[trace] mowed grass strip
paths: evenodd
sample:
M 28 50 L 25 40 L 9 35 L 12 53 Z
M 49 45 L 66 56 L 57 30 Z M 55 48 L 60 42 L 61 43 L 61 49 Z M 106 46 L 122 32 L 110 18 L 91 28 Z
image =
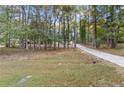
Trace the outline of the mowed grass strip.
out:
M 34 52 L 24 51 L 18 50 L 21 51 L 21 54 L 18 53 L 15 58 L 15 54 L 13 59 L 14 60 L 10 60 L 9 56 L 12 59 L 13 56 L 14 55 L 10 55 L 5 58 L 7 59 L 0 58 L 0 86 L 12 86 L 18 87 L 23 85 L 21 85 L 16 84 L 24 77 L 30 75 L 32 76 L 28 81 L 24 82 L 23 86 L 26 87 L 46 87 L 44 86 L 52 87 L 56 86 L 59 87 L 63 87 L 65 86 L 70 87 L 75 86 L 73 87 L 88 86 L 106 86 L 104 87 L 111 86 L 124 86 L 123 84 L 124 82 L 123 76 L 120 75 L 117 71 L 115 67 L 109 64 L 108 66 L 106 63 L 97 60 L 92 56 L 80 52 L 79 50 L 75 49 L 62 49 L 60 50 L 43 52 L 41 51 Z M 91 63 L 96 60 L 96 64 Z

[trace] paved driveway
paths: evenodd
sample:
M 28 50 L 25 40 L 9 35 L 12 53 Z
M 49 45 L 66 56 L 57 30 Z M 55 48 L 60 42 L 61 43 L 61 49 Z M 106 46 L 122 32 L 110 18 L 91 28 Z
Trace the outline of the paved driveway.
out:
M 103 59 L 111 62 L 121 66 L 122 67 L 124 67 L 124 57 L 122 57 L 120 56 L 107 53 L 96 50 L 85 47 L 83 45 L 77 44 L 77 48 L 81 49 L 81 50 L 86 52 L 95 56 Z

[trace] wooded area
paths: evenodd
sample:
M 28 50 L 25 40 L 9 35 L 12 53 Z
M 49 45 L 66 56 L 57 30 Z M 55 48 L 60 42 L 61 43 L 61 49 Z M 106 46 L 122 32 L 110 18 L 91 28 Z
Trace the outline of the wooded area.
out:
M 76 43 L 90 44 L 94 48 L 99 48 L 101 44 L 102 45 L 106 45 L 111 48 L 116 48 L 117 44 L 120 43 L 124 43 L 124 21 L 123 23 L 124 15 L 124 6 L 115 6 L 107 5 L 103 6 L 95 5 L 89 6 L 91 5 L 83 6 L 85 5 L 80 6 L 76 5 L 75 6 L 69 5 L 65 5 L 61 6 L 57 5 L 44 5 L 46 6 L 41 5 L 37 6 L 29 5 L 11 5 L 9 6 L 0 6 L 0 44 L 5 46 L 8 47 L 17 47 L 29 49 L 46 49 L 51 48 L 55 49 L 61 47 L 66 48 L 73 47 L 71 46 L 76 47 Z
M 103 5 L 105 6 L 97 5 L 35 5 L 5 5 L 0 7 L 0 86 L 19 87 L 33 87 L 41 87 L 39 86 L 46 87 L 56 87 L 60 86 L 65 87 L 99 87 L 124 87 L 124 25 L 124 6 L 114 5 Z

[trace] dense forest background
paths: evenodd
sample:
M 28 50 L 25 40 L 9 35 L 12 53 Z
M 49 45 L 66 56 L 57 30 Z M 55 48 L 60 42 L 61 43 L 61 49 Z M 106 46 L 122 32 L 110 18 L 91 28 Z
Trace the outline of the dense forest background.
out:
M 84 6 L 84 5 L 80 6 L 76 5 L 75 6 L 67 5 L 58 6 L 54 5 L 44 5 L 46 6 L 40 5 L 35 6 L 33 5 L 11 5 L 7 6 L 0 6 L 0 44 L 1 46 L 10 47 L 18 47 L 28 49 L 47 49 L 52 48 L 54 49 L 62 47 L 64 48 L 75 47 L 77 43 L 85 44 L 86 45 L 90 45 L 94 48 L 99 48 L 99 47 L 104 45 L 111 48 L 116 48 L 118 43 L 124 43 L 124 6 L 118 6 L 120 5 L 115 6 L 109 5 L 102 6 L 96 5 L 91 5 L 93 6 L 88 5 Z

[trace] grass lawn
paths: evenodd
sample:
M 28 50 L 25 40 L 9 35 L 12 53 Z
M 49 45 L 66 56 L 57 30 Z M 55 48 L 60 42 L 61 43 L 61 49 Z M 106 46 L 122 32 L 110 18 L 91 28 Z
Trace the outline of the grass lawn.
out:
M 96 59 L 94 57 L 87 54 L 83 53 L 76 49 L 61 49 L 54 51 L 53 50 L 49 51 L 27 51 L 20 49 L 1 49 L 0 52 L 0 86 L 8 86 L 17 87 L 15 86 L 37 87 L 44 86 L 42 87 L 49 86 L 53 87 L 56 86 L 62 87 L 67 86 L 72 87 L 72 86 L 76 87 L 77 86 L 101 86 L 105 87 L 110 86 L 124 86 L 124 68 L 120 68 L 119 66 L 112 64 L 108 62 L 104 62 Z M 30 76 L 30 78 L 26 79 L 24 79 L 28 76 Z M 91 63 L 94 61 L 96 61 L 96 64 Z

